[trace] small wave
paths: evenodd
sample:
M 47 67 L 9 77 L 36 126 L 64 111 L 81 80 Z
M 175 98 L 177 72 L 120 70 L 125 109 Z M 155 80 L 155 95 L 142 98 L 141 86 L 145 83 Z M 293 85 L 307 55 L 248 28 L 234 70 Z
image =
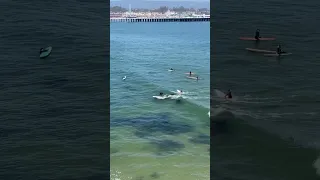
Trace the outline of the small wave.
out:
M 224 121 L 235 118 L 235 114 L 232 111 L 225 108 L 224 108 L 218 107 L 220 108 L 212 108 L 212 111 L 213 121 Z
M 123 178 L 120 171 L 115 170 L 111 170 L 110 173 L 110 179 L 113 180 L 120 180 L 133 179 L 131 177 L 125 178 Z
M 217 97 L 224 98 L 225 97 L 225 93 L 224 93 L 221 91 L 217 89 L 214 89 L 214 93 Z
M 168 95 L 168 99 L 169 98 L 173 100 L 176 100 L 183 99 L 185 98 L 181 95 Z
M 186 99 L 200 100 L 209 100 L 209 96 L 188 96 L 182 95 L 182 97 L 184 97 Z
M 212 111 L 211 111 L 214 118 L 215 120 L 218 117 L 220 121 L 222 116 L 224 121 L 227 120 L 232 119 L 237 117 L 238 118 L 246 116 L 251 118 L 256 119 L 263 118 L 257 114 L 252 113 L 252 112 L 240 109 L 234 109 L 227 106 L 220 106 L 217 108 L 212 108 Z
M 185 95 L 197 95 L 197 93 L 195 92 L 182 91 L 182 93 L 180 94 Z M 178 93 L 178 90 L 174 91 L 169 91 L 173 93 Z M 179 89 L 179 91 L 180 91 L 180 90 Z
M 249 95 L 245 95 L 245 96 L 236 102 L 250 104 L 255 104 L 272 103 L 279 103 L 283 101 L 283 99 L 271 97 L 264 97 L 266 98 L 258 97 L 253 97 Z
M 169 91 L 176 94 L 177 95 L 168 95 L 173 97 L 178 97 L 183 99 L 188 100 L 188 99 L 192 101 L 193 100 L 199 100 L 205 102 L 203 101 L 208 101 L 209 103 L 209 95 L 207 96 L 199 96 L 199 93 L 195 92 L 184 91 L 181 93 L 180 94 L 180 90 L 175 90 L 177 91 Z M 205 105 L 201 103 L 192 102 L 198 105 L 202 106 L 206 108 L 210 108 L 210 103 L 207 104 L 209 105 Z
M 320 156 L 319 156 L 314 163 L 313 166 L 316 170 L 317 175 L 320 176 Z
M 213 112 L 212 115 L 215 116 L 220 113 L 224 111 L 227 111 L 227 109 L 220 107 L 216 108 L 212 108 L 212 111 L 210 112 Z
M 263 98 L 259 97 L 253 97 L 249 95 L 242 96 L 238 96 L 233 93 L 233 98 L 229 100 L 228 101 L 240 103 L 251 104 L 263 104 L 268 103 L 277 104 L 283 101 L 283 99 L 276 98 L 272 97 Z M 225 93 L 217 89 L 215 89 L 214 92 L 215 97 L 213 99 L 217 101 L 225 101 Z

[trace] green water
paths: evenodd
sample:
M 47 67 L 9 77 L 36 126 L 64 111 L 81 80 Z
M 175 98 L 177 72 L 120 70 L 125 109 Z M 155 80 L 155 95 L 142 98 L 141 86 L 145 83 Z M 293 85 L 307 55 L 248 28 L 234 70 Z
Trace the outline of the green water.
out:
M 111 179 L 119 179 L 123 180 L 130 179 L 183 179 L 187 180 L 204 179 L 209 179 L 210 161 L 209 151 L 210 143 L 210 124 L 208 114 L 210 104 L 209 100 L 210 92 L 210 79 L 209 22 L 192 22 L 190 23 L 111 23 L 111 137 Z M 166 94 L 174 93 L 178 89 L 183 90 L 182 99 L 178 100 L 174 99 L 159 100 L 152 98 L 162 92 Z M 187 78 L 189 71 L 195 72 L 200 79 L 196 80 Z M 167 70 L 173 68 L 173 73 Z M 125 75 L 127 79 L 122 80 Z

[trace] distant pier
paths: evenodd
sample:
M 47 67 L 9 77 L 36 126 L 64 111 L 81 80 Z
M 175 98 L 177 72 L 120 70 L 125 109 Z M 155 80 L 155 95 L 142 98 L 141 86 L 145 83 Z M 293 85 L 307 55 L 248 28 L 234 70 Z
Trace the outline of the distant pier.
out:
M 135 18 L 130 17 L 126 18 L 125 17 L 123 18 L 110 18 L 110 22 L 197 22 L 206 21 L 210 21 L 210 17 L 173 17 L 155 18 L 151 18 L 145 17 L 147 18 L 133 17 Z

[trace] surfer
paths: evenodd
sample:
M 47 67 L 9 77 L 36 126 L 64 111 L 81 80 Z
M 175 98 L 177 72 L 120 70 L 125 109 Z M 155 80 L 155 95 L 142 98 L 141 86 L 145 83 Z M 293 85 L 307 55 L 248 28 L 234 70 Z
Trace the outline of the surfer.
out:
M 279 56 L 282 52 L 281 45 L 278 45 L 277 50 L 277 54 L 279 54 Z
M 225 98 L 233 99 L 232 98 L 231 90 L 229 89 L 225 96 Z
M 160 92 L 160 96 L 163 96 L 163 94 L 164 93 Z
M 260 34 L 260 29 L 257 29 L 255 33 L 255 39 L 258 40 L 259 40 L 260 37 L 261 39 Z
M 197 78 L 196 76 L 197 80 L 199 79 L 197 75 Z
M 189 76 L 193 75 L 192 74 L 191 70 L 189 73 Z

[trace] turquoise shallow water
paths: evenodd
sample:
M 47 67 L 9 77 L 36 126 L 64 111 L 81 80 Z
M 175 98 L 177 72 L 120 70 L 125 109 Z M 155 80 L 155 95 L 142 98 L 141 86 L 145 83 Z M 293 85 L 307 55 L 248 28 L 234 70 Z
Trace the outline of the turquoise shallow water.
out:
M 189 23 L 111 23 L 111 66 L 110 76 L 111 116 L 111 179 L 147 179 L 151 178 L 164 179 L 209 179 L 210 161 L 209 163 L 210 125 L 208 114 L 210 104 L 209 100 L 210 92 L 210 30 L 208 22 L 194 22 Z M 162 92 L 166 94 L 171 93 L 179 89 L 183 91 L 182 99 L 178 100 L 174 99 L 158 100 L 152 97 Z M 201 78 L 197 81 L 186 77 L 190 70 Z M 173 73 L 167 70 L 173 68 Z M 126 80 L 121 79 L 126 76 Z

